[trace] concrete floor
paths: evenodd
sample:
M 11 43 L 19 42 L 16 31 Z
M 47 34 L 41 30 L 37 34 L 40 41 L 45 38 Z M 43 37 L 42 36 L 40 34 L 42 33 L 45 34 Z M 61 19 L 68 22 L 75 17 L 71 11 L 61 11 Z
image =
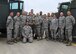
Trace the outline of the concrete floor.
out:
M 65 44 L 57 42 L 49 41 L 44 40 L 38 41 L 35 40 L 33 43 L 29 43 L 23 44 L 22 42 L 16 43 L 18 44 L 10 45 L 6 44 L 6 43 L 5 39 L 0 39 L 0 54 L 76 54 L 76 47 L 74 46 L 66 46 Z

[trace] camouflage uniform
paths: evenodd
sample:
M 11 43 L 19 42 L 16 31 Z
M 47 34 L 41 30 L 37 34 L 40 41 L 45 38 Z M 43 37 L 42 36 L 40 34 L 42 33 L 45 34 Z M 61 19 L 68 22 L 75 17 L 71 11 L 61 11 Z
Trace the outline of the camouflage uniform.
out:
M 73 26 L 75 23 L 75 18 L 72 16 L 67 16 L 65 22 L 65 27 L 66 39 L 70 41 L 71 43 L 72 39 L 72 32 Z
M 20 17 L 16 16 L 14 18 L 14 38 L 16 39 L 17 38 L 19 34 L 20 24 Z
M 31 24 L 32 22 L 32 26 L 33 34 L 34 38 L 38 38 L 36 36 L 36 23 L 35 16 L 32 16 L 32 20 Z
M 64 16 L 60 17 L 59 18 L 58 22 L 59 22 L 58 26 L 59 28 L 58 32 L 60 40 L 62 40 L 63 42 L 64 38 L 64 31 L 65 21 L 65 17 Z
M 52 38 L 51 33 L 50 27 L 52 22 L 53 17 L 48 17 L 49 24 L 48 29 L 49 33 L 49 37 Z
M 32 30 L 32 28 L 30 26 L 26 25 L 23 27 L 22 34 L 23 38 L 23 42 L 26 43 L 27 42 L 27 38 L 30 43 L 33 42 Z
M 28 14 L 27 19 L 29 22 L 30 27 L 32 24 L 32 20 L 33 16 L 29 16 Z
M 38 40 L 41 39 L 41 26 L 42 20 L 41 16 L 37 16 L 35 17 L 36 23 L 36 28 L 37 38 Z
M 58 23 L 58 19 L 54 18 L 55 19 L 52 19 L 50 27 L 52 39 L 56 39 L 57 34 L 56 31 L 57 33 Z
M 48 19 L 43 19 L 42 24 L 42 33 L 43 35 L 45 30 L 45 32 L 46 38 L 49 39 L 49 37 L 48 33 L 49 35 L 48 30 L 49 23 Z
M 22 32 L 21 34 L 22 31 L 22 27 L 23 28 L 26 22 L 27 16 L 21 15 L 20 18 L 20 33 L 19 31 L 21 37 L 22 36 Z
M 22 28 L 24 26 L 26 22 L 27 16 L 25 16 L 21 15 L 20 17 L 21 23 Z
M 7 41 L 11 41 L 12 39 L 12 38 L 13 34 L 12 36 L 13 30 L 13 18 L 10 16 L 8 16 L 6 25 L 7 29 Z

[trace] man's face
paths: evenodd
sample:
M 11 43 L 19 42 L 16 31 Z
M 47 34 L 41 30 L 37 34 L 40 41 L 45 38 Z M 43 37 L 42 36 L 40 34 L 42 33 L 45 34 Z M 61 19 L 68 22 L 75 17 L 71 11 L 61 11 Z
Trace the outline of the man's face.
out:
M 47 16 L 50 16 L 50 13 L 48 13 Z
M 10 16 L 12 16 L 13 18 L 14 15 L 12 11 L 10 14 Z
M 54 15 L 54 19 L 56 19 L 56 15 Z
M 20 16 L 20 13 L 18 11 L 17 16 Z
M 25 12 L 22 12 L 22 15 L 26 15 Z
M 51 16 L 52 17 L 55 15 L 52 13 Z
M 71 14 L 70 10 L 69 12 L 68 10 L 67 15 L 70 16 Z
M 42 11 L 41 10 L 40 15 L 42 15 Z
M 62 11 L 60 14 L 60 16 L 63 16 L 64 15 Z
M 33 16 L 33 13 L 30 13 L 30 16 Z
M 38 12 L 36 15 L 37 16 L 39 16 Z
M 31 13 L 30 11 L 28 15 L 29 15 L 30 17 Z

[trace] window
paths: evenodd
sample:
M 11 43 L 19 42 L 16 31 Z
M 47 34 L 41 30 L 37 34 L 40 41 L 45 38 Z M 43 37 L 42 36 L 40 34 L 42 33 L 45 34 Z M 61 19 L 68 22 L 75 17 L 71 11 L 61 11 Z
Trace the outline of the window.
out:
M 68 5 L 62 5 L 62 9 L 67 10 L 68 9 Z
M 10 5 L 10 10 L 22 10 L 23 8 L 23 2 L 11 2 Z
M 18 3 L 10 3 L 10 9 L 18 9 Z
M 12 9 L 18 9 L 18 3 L 12 3 Z
M 23 3 L 20 3 L 20 8 L 22 11 L 23 7 Z
M 10 3 L 10 9 L 12 9 L 12 3 Z

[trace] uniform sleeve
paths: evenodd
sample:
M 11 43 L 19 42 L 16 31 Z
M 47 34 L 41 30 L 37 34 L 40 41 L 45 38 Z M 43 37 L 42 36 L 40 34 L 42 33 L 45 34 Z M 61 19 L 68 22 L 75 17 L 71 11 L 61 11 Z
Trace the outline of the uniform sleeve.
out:
M 36 22 L 36 25 L 40 25 L 39 24 L 37 20 L 39 19 L 35 18 Z
M 52 21 L 49 22 L 50 27 L 50 31 L 52 27 Z
M 32 28 L 30 26 L 31 33 L 32 35 Z
M 14 22 L 16 22 L 16 17 L 14 17 Z
M 22 36 L 23 36 L 27 35 L 24 33 L 25 31 L 23 26 L 22 31 Z
M 22 21 L 22 16 L 20 16 L 20 21 Z
M 22 16 L 20 16 L 20 26 L 21 28 L 23 23 L 22 20 Z
M 65 18 L 64 16 L 63 23 L 63 27 L 65 27 Z
M 58 19 L 56 19 L 57 23 L 56 26 L 57 24 L 57 29 L 58 27 Z
M 32 32 L 32 28 L 30 26 L 30 32 L 29 36 L 33 36 Z
M 15 26 L 16 19 L 16 15 L 14 18 L 14 24 Z
M 72 17 L 72 22 L 73 26 L 75 23 L 75 19 L 76 18 Z
M 11 17 L 9 17 L 8 16 L 6 25 L 8 28 L 8 26 L 11 21 Z
M 21 28 L 21 19 L 20 21 L 21 17 L 19 17 L 19 25 Z

